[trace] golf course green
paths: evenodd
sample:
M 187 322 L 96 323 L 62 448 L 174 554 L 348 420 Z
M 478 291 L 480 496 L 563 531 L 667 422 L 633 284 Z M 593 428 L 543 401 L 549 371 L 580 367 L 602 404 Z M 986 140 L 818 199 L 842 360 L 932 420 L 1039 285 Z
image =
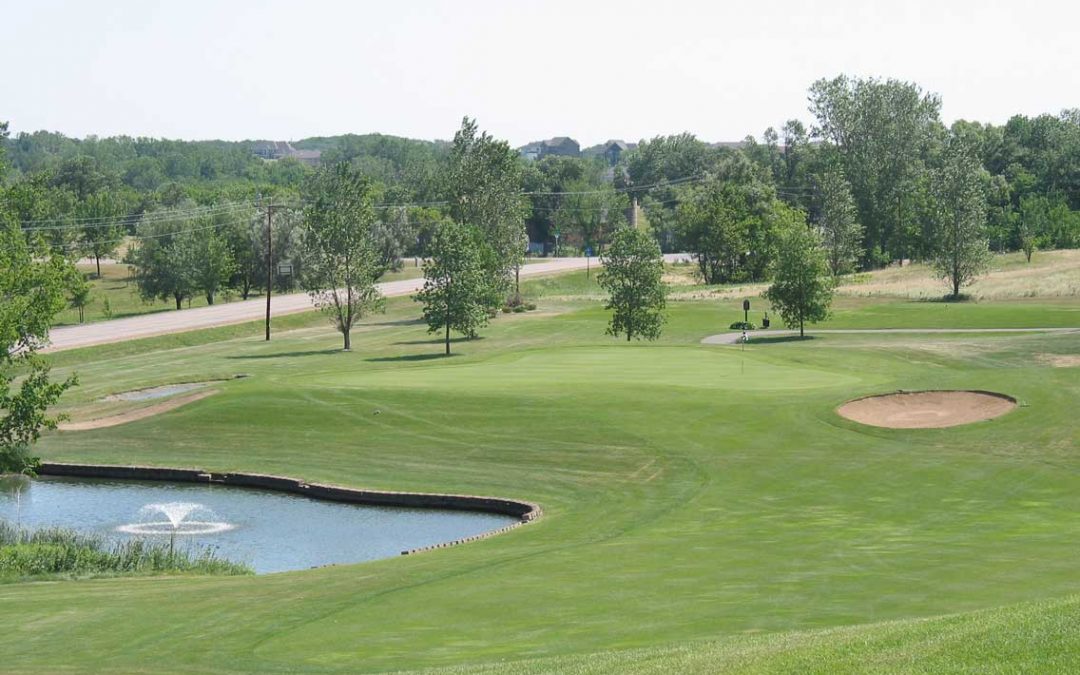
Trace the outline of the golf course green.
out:
M 48 461 L 185 467 L 274 474 L 361 488 L 490 495 L 538 502 L 543 518 L 490 539 L 392 560 L 261 576 L 88 579 L 0 584 L 0 670 L 52 672 L 356 672 L 434 669 L 451 672 L 648 672 L 954 670 L 1053 672 L 1077 663 L 1080 617 L 1080 370 L 1052 357 L 1080 354 L 1080 333 L 828 335 L 755 339 L 747 346 L 699 344 L 743 317 L 739 302 L 704 300 L 672 301 L 662 339 L 632 345 L 604 335 L 607 316 L 595 299 L 595 283 L 577 273 L 526 283 L 540 310 L 500 316 L 476 340 L 456 342 L 449 358 L 404 298 L 357 327 L 350 354 L 322 318 L 304 314 L 281 321 L 272 342 L 263 342 L 255 327 L 232 327 L 53 354 L 57 377 L 75 370 L 82 384 L 63 399 L 74 421 L 109 412 L 98 402 L 109 394 L 172 383 L 214 380 L 217 393 L 160 415 L 109 428 L 46 434 L 36 450 Z M 1074 298 L 960 304 L 843 297 L 825 328 L 1080 327 L 1080 303 Z M 985 390 L 1013 396 L 1019 407 L 998 419 L 944 429 L 890 429 L 860 425 L 836 415 L 837 406 L 855 397 L 899 390 Z

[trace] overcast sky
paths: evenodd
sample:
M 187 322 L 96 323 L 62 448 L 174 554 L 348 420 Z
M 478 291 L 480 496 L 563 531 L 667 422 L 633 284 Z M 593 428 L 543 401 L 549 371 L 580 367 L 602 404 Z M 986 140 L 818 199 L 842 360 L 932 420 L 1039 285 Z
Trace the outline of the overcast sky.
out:
M 816 79 L 841 73 L 907 79 L 943 96 L 943 118 L 1002 122 L 1015 113 L 1032 115 L 1080 106 L 1080 10 L 1077 2 L 940 0 L 795 2 L 653 1 L 387 0 L 376 1 L 116 1 L 0 0 L 0 62 L 3 74 L 0 115 L 16 131 L 47 129 L 77 136 L 126 134 L 189 139 L 296 139 L 316 135 L 379 132 L 418 138 L 450 138 L 463 115 L 477 116 L 481 127 L 516 145 L 557 135 L 570 135 L 586 146 L 611 138 L 631 140 L 687 130 L 709 141 L 737 140 L 795 116 L 809 122 L 805 90 Z

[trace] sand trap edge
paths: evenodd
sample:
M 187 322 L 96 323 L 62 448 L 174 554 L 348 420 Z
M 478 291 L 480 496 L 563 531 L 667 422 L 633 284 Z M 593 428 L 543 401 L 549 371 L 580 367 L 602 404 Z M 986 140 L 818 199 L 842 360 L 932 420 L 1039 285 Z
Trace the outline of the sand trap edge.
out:
M 846 401 L 835 408 L 834 412 L 841 417 L 855 423 L 879 428 L 900 429 L 935 429 L 955 427 L 995 419 L 1005 415 L 1019 407 L 1019 401 L 1010 395 L 986 390 L 970 389 L 933 389 L 929 390 L 899 390 L 892 392 L 868 395 Z M 851 407 L 868 401 L 896 399 L 906 396 L 918 396 L 928 394 L 952 394 L 973 395 L 1006 402 L 1007 406 L 990 414 L 969 416 L 958 415 L 955 421 L 944 420 L 943 423 L 919 424 L 893 424 L 883 420 L 873 420 L 872 417 L 856 416 L 851 415 Z

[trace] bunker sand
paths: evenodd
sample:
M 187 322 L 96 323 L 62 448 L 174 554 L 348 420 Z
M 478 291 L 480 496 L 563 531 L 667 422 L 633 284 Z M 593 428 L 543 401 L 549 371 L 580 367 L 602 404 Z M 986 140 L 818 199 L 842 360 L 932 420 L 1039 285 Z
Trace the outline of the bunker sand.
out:
M 990 392 L 972 391 L 922 391 L 870 396 L 850 401 L 837 408 L 837 413 L 845 418 L 871 426 L 902 429 L 944 428 L 992 419 L 1007 413 L 1016 407 L 1016 401 L 1010 397 Z

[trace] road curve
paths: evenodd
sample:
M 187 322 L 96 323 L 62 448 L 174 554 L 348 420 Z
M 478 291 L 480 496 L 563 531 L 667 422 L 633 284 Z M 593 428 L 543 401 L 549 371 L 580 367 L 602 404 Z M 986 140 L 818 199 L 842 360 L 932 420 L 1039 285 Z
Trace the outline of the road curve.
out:
M 1068 327 L 1056 327 L 1052 328 L 954 328 L 906 328 L 884 329 L 832 329 L 814 330 L 809 335 L 836 334 L 842 335 L 877 334 L 958 334 L 1003 333 L 1061 333 L 1080 332 L 1080 328 Z M 728 345 L 739 344 L 742 332 L 729 332 L 706 337 L 701 340 L 701 344 L 720 345 Z M 798 335 L 798 330 L 766 330 L 764 331 L 751 331 L 748 336 L 752 344 L 756 338 L 763 338 Z
M 240 323 L 262 319 L 265 314 L 265 297 L 261 298 L 177 311 L 166 311 L 87 324 L 56 328 L 50 332 L 50 345 L 43 351 L 58 351 Z M 525 278 L 583 269 L 589 264 L 599 266 L 599 258 L 574 257 L 554 259 L 522 266 L 520 276 Z M 294 293 L 271 297 L 271 316 L 279 316 L 311 310 L 313 306 L 309 295 L 305 293 Z M 423 278 L 385 282 L 377 285 L 386 297 L 406 296 L 416 292 L 422 287 Z M 689 259 L 684 254 L 670 254 L 665 256 L 665 262 L 683 261 Z

